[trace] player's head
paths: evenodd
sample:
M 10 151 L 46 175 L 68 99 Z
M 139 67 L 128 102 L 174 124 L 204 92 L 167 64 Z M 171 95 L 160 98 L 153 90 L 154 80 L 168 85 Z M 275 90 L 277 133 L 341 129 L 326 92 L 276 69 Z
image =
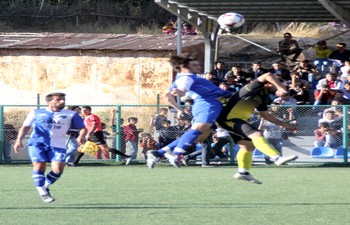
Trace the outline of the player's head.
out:
M 185 53 L 187 54 L 178 55 L 174 55 L 170 57 L 170 62 L 174 68 L 177 72 L 181 72 L 185 73 L 186 72 L 190 72 L 196 74 L 200 73 L 201 68 L 198 61 L 197 60 L 197 55 L 193 54 Z
M 56 111 L 62 110 L 65 106 L 65 96 L 67 96 L 63 93 L 51 93 L 47 95 L 46 95 L 45 99 L 48 105 L 51 110 Z

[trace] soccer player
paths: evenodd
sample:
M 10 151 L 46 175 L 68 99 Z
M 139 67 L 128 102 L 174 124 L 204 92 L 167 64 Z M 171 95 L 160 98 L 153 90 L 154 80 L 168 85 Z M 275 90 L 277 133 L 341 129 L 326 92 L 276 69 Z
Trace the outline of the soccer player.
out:
M 255 109 L 258 110 L 261 117 L 268 121 L 291 130 L 296 131 L 297 127 L 295 125 L 279 120 L 267 111 L 269 102 L 268 93 L 274 93 L 279 97 L 287 94 L 285 87 L 282 84 L 272 73 L 266 73 L 257 78 L 253 82 L 246 85 L 239 91 L 234 94 L 229 98 L 223 100 L 224 106 L 217 121 L 220 126 L 229 131 L 235 143 L 239 145 L 240 149 L 237 155 L 238 172 L 232 177 L 258 184 L 263 183 L 255 178 L 249 172 L 252 162 L 252 155 L 255 148 L 256 148 L 272 159 L 277 166 L 282 165 L 297 158 L 297 156 L 282 157 L 276 149 L 269 145 L 267 141 L 263 136 L 261 132 L 250 124 L 247 121 Z
M 84 138 L 86 131 L 82 118 L 74 111 L 64 109 L 65 105 L 65 93 L 51 93 L 46 96 L 47 108 L 34 109 L 29 113 L 24 121 L 22 126 L 19 131 L 18 137 L 14 146 L 15 153 L 18 153 L 19 149 L 23 147 L 22 142 L 23 139 L 32 126 L 33 130 L 28 141 L 28 152 L 33 165 L 32 177 L 37 190 L 43 201 L 47 203 L 50 203 L 56 200 L 51 195 L 48 188 L 61 177 L 65 166 L 66 150 L 66 137 L 67 131 L 71 128 L 80 130 L 77 139 L 78 143 L 82 144 L 85 140 Z M 46 162 L 51 162 L 51 171 L 45 175 L 46 167 Z
M 152 169 L 159 158 L 165 156 L 173 166 L 178 167 L 179 165 L 179 155 L 186 153 L 186 148 L 198 139 L 204 139 L 209 135 L 211 128 L 219 114 L 222 108 L 220 100 L 221 97 L 232 95 L 232 92 L 226 91 L 219 88 L 210 81 L 197 76 L 201 68 L 195 56 L 187 55 L 175 56 L 170 57 L 170 62 L 178 73 L 177 73 L 176 78 L 171 87 L 166 91 L 165 96 L 171 106 L 175 108 L 178 111 L 177 118 L 181 118 L 181 114 L 185 111 L 182 107 L 178 105 L 175 99 L 174 95 L 184 95 L 187 91 L 195 101 L 192 107 L 192 112 L 194 119 L 191 128 L 178 139 L 157 151 L 149 151 L 148 153 L 147 166 Z

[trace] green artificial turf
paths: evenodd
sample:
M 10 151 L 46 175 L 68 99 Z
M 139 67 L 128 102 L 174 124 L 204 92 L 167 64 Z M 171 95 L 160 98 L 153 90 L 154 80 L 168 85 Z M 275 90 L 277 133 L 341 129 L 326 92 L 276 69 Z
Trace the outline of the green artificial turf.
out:
M 273 167 L 256 167 L 252 169 L 252 174 L 263 182 L 262 186 L 232 179 L 235 167 L 202 168 L 198 166 L 184 167 L 178 169 L 165 165 L 158 166 L 153 170 L 148 169 L 145 165 L 115 166 L 92 166 L 66 167 L 65 171 L 60 180 L 50 188 L 51 193 L 57 200 L 53 203 L 49 204 L 42 202 L 35 189 L 31 177 L 31 165 L 1 165 L 0 170 L 0 224 L 9 225 L 31 224 L 40 225 L 61 225 L 127 224 L 172 225 L 187 224 L 191 225 L 254 224 L 260 225 L 264 224 L 279 225 L 283 224 L 310 225 L 350 224 L 350 189 L 349 168 L 318 167 L 298 168 L 285 166 L 281 168 Z

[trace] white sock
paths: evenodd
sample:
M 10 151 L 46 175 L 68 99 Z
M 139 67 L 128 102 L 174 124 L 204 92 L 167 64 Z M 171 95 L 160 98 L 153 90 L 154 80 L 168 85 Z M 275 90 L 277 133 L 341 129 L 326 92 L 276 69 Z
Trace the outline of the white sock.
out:
M 238 168 L 238 172 L 241 173 L 247 173 L 248 172 L 249 174 L 249 170 L 248 170 L 244 168 Z
M 38 187 L 37 185 L 36 189 L 38 190 L 40 196 L 41 195 L 46 195 L 47 193 L 46 188 L 44 187 Z

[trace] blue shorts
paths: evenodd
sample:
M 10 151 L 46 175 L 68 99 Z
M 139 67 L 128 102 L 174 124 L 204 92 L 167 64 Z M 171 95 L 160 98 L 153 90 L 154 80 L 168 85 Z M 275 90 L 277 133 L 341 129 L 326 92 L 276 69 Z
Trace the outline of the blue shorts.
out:
M 40 146 L 28 146 L 28 153 L 32 162 L 65 162 L 66 153 L 66 149 L 62 148 L 52 147 L 42 145 Z
M 194 119 L 193 123 L 207 123 L 214 124 L 216 120 L 221 112 L 222 108 L 222 105 L 220 101 L 213 99 L 215 100 L 209 101 L 200 101 L 192 106 L 192 113 L 194 117 Z

